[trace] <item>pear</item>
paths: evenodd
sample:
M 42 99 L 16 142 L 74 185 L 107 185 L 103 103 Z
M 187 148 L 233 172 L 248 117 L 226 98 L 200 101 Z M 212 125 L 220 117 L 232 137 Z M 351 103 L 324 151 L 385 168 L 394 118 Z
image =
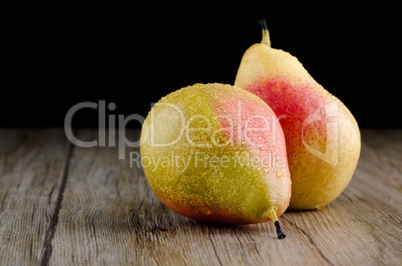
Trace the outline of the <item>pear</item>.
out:
M 359 127 L 353 115 L 341 101 L 332 95 L 313 79 L 297 58 L 282 50 L 271 48 L 269 34 L 265 20 L 261 20 L 261 24 L 263 33 L 262 42 L 253 45 L 243 54 L 234 85 L 253 93 L 265 101 L 272 109 L 280 121 L 285 135 L 289 167 L 292 179 L 292 194 L 289 209 L 295 210 L 322 209 L 341 194 L 351 180 L 357 164 L 360 153 L 361 144 Z
M 201 221 L 236 224 L 245 224 L 258 223 L 273 220 L 276 227 L 278 237 L 282 239 L 286 236 L 281 229 L 278 218 L 288 208 L 291 192 L 291 183 L 286 154 L 286 146 L 282 129 L 276 116 L 266 103 L 253 94 L 230 85 L 213 83 L 215 84 L 197 84 L 180 89 L 164 97 L 152 108 L 143 124 L 140 139 L 141 162 L 149 185 L 160 200 L 172 210 L 184 216 Z

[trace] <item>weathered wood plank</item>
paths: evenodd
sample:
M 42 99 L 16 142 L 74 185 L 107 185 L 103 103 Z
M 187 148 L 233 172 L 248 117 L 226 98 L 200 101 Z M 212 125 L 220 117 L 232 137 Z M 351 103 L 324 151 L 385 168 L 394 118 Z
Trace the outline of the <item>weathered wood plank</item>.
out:
M 28 131 L 10 130 L 0 130 L 0 264 L 30 264 L 47 263 L 49 258 L 51 264 L 113 264 L 120 263 L 176 265 L 202 264 L 225 265 L 284 264 L 373 265 L 384 264 L 397 265 L 402 261 L 402 212 L 402 131 L 362 130 L 362 155 L 354 177 L 344 193 L 323 211 L 287 212 L 280 218 L 288 236 L 285 240 L 277 240 L 272 223 L 243 226 L 235 226 L 201 223 L 180 216 L 172 212 L 159 201 L 149 187 L 141 169 L 135 163 L 131 168 L 128 160 L 118 160 L 117 148 L 74 148 L 68 171 L 64 169 L 69 157 L 68 144 L 61 130 Z M 80 133 L 80 138 L 96 139 L 96 131 L 88 131 Z M 130 139 L 138 139 L 138 130 L 128 133 Z
M 68 145 L 62 130 L 21 130 L 1 129 L 0 134 L 0 265 L 39 264 L 48 229 L 53 218 L 59 190 L 67 157 L 67 149 Z
M 360 264 L 370 265 L 381 264 L 398 264 L 402 261 L 401 232 L 401 162 L 401 131 L 384 133 L 384 136 L 376 131 L 363 131 L 363 140 L 362 155 L 355 175 L 345 192 L 335 201 L 322 211 L 288 212 L 281 217 L 282 224 L 289 236 L 283 240 L 277 240 L 272 223 L 242 226 L 235 226 L 201 223 L 180 216 L 172 212 L 159 201 L 149 187 L 141 169 L 134 164 L 130 169 L 128 160 L 118 160 L 117 149 L 101 147 L 88 149 L 76 148 L 71 161 L 71 168 L 64 195 L 56 232 L 52 243 L 53 251 L 50 262 L 56 265 L 62 262 L 82 264 L 105 263 L 109 264 L 124 263 L 174 265 L 197 264 L 230 265 L 281 264 L 285 265 L 298 264 L 327 264 L 331 265 Z M 81 138 L 95 139 L 95 132 L 81 132 Z M 138 132 L 131 132 L 131 139 L 138 139 Z
M 361 157 L 353 179 L 341 196 L 322 211 L 287 213 L 283 216 L 292 226 L 299 228 L 300 233 L 310 235 L 311 241 L 314 246 L 320 249 L 320 254 L 333 264 L 348 264 L 355 265 L 359 264 L 370 265 L 384 264 L 389 265 L 399 265 L 402 260 L 402 164 L 402 131 L 390 130 L 362 130 L 362 146 Z

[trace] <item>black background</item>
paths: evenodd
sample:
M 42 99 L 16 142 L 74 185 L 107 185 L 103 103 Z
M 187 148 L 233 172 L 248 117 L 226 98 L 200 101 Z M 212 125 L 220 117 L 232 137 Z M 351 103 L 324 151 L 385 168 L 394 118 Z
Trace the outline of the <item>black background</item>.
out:
M 288 2 L 274 5 L 270 2 L 249 7 L 243 5 L 231 6 L 208 5 L 195 2 L 190 6 L 174 6 L 170 3 L 163 5 L 154 2 L 149 4 L 126 6 L 92 4 L 91 6 L 69 5 L 20 6 L 12 9 L 3 27 L 3 80 L 0 113 L 0 127 L 62 127 L 66 113 L 74 105 L 83 101 L 115 103 L 117 108 L 107 114 L 126 115 L 137 113 L 145 117 L 152 103 L 171 92 L 187 85 L 214 82 L 233 84 L 242 55 L 249 46 L 261 40 L 261 31 L 257 21 L 263 18 L 267 20 L 272 46 L 289 52 L 298 58 L 313 77 L 325 88 L 344 102 L 354 115 L 361 127 L 401 128 L 400 86 L 400 24 L 395 13 L 399 6 L 355 6 L 348 4 L 309 6 L 302 4 L 295 6 Z M 98 127 L 97 110 L 85 109 L 74 115 L 73 127 Z M 130 122 L 127 127 L 140 127 L 139 122 Z

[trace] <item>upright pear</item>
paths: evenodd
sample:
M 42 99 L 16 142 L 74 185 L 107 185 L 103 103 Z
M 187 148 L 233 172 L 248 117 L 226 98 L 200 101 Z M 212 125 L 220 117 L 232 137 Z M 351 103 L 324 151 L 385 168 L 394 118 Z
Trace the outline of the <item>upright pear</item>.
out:
M 321 209 L 340 195 L 350 181 L 357 165 L 361 147 L 359 127 L 354 117 L 342 102 L 326 90 L 312 78 L 297 58 L 282 50 L 271 48 L 269 33 L 264 19 L 261 23 L 263 33 L 262 42 L 252 45 L 244 54 L 240 64 L 234 85 L 253 93 L 263 99 L 272 109 L 278 117 L 284 131 L 286 142 L 289 166 L 292 180 L 292 194 L 289 208 L 294 210 Z
M 152 108 L 143 125 L 140 142 L 141 161 L 149 185 L 162 202 L 174 211 L 184 216 L 201 221 L 241 224 L 257 223 L 271 220 L 275 222 L 279 239 L 286 237 L 279 225 L 278 216 L 284 213 L 288 206 L 291 193 L 291 184 L 286 155 L 286 146 L 282 129 L 276 116 L 266 103 L 253 94 L 230 85 L 218 84 L 196 84 L 176 91 L 164 97 Z

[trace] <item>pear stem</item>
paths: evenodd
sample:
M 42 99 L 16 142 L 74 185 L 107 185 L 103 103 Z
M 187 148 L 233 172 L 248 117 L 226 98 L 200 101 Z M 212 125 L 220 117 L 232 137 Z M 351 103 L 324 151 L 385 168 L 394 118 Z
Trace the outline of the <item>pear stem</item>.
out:
M 274 222 L 276 229 L 277 235 L 279 239 L 282 239 L 286 237 L 286 234 L 283 232 L 281 227 L 279 221 L 275 221 L 275 224 Z
M 261 43 L 264 44 L 265 44 L 270 47 L 271 45 L 269 33 L 266 20 L 264 19 L 262 19 L 258 21 L 261 27 L 262 31 L 262 39 Z
M 277 235 L 279 239 L 282 239 L 286 237 L 286 235 L 282 230 L 282 229 L 278 220 L 277 213 L 277 208 L 278 207 L 274 206 L 265 211 L 264 216 L 265 217 L 267 217 L 273 220 L 276 228 Z

